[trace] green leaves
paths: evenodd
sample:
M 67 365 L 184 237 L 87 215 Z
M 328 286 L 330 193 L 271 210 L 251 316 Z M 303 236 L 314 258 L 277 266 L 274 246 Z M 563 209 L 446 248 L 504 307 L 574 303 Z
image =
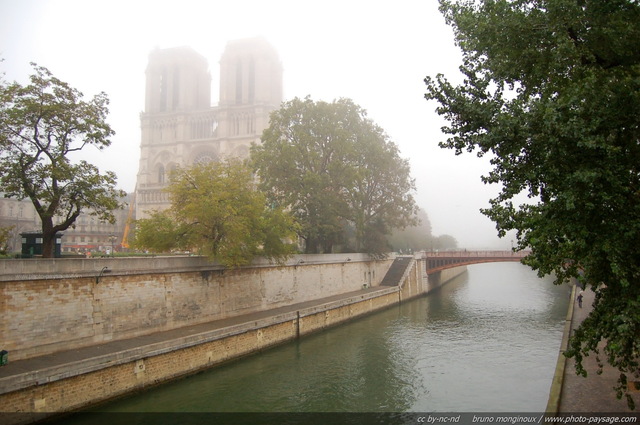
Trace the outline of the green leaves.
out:
M 118 199 L 124 196 L 124 192 L 115 189 L 116 179 L 113 173 L 100 174 L 98 168 L 81 160 L 78 164 L 71 163 L 70 154 L 91 145 L 101 149 L 110 145 L 109 138 L 115 133 L 105 121 L 108 114 L 108 97 L 102 92 L 89 101 L 82 100 L 82 93 L 56 78 L 46 68 L 32 64 L 35 72 L 30 78 L 31 83 L 25 87 L 17 83 L 0 85 L 0 184 L 5 196 L 30 199 L 42 221 L 43 237 L 43 256 L 53 256 L 53 235 L 71 226 L 82 211 L 97 216 L 101 220 L 113 222 L 114 217 L 111 211 L 121 206 Z
M 501 192 L 483 212 L 496 222 L 499 235 L 515 229 L 519 248 L 532 248 L 532 254 L 525 261 L 542 274 L 555 273 L 558 283 L 579 275 L 589 285 L 599 291 L 592 315 L 574 336 L 568 354 L 576 358 L 578 373 L 584 373 L 580 361 L 602 341 L 608 363 L 625 374 L 638 372 L 637 362 L 640 321 L 637 314 L 631 314 L 630 305 L 640 300 L 640 169 L 640 4 L 629 0 L 598 1 L 546 0 L 513 2 L 504 0 L 455 2 L 442 0 L 441 8 L 448 22 L 454 27 L 457 43 L 463 50 L 464 63 L 460 68 L 466 80 L 456 87 L 441 76 L 426 79 L 427 88 L 426 99 L 438 101 L 437 111 L 450 122 L 444 129 L 449 138 L 440 145 L 460 152 L 477 150 L 480 154 L 491 153 L 492 171 L 482 180 L 501 185 Z M 619 387 L 626 390 L 623 378 Z
M 175 222 L 168 211 L 156 211 L 151 214 L 150 218 L 137 220 L 135 223 L 135 238 L 133 242 L 133 246 L 139 249 L 150 249 L 157 252 L 168 252 L 175 249 L 184 250 L 188 250 L 191 244 L 188 237 L 188 229 Z
M 150 218 L 136 221 L 136 229 L 134 245 L 138 248 L 164 252 L 175 250 L 194 250 L 213 259 L 228 267 L 237 267 L 249 264 L 255 256 L 262 255 L 278 262 L 283 261 L 295 251 L 295 245 L 291 243 L 295 235 L 296 226 L 293 218 L 278 208 L 272 208 L 268 206 L 264 195 L 256 190 L 251 170 L 237 159 L 223 162 L 213 162 L 176 170 L 172 175 L 168 190 L 172 204 L 170 210 L 154 213 Z
M 0 256 L 2 256 L 7 255 L 8 245 L 12 232 L 15 226 L 7 226 L 9 227 L 0 226 Z
M 415 222 L 416 208 L 412 193 L 415 189 L 407 160 L 400 158 L 397 146 L 389 140 L 383 130 L 366 117 L 366 112 L 348 99 L 340 99 L 331 103 L 321 101 L 315 102 L 308 97 L 302 100 L 297 97 L 272 114 L 269 127 L 263 133 L 262 144 L 252 146 L 251 153 L 253 165 L 261 180 L 261 188 L 268 194 L 270 201 L 291 211 L 300 224 L 299 235 L 305 241 L 306 253 L 331 252 L 340 244 L 344 250 L 349 245 L 358 252 L 383 253 L 388 250 L 385 237 L 393 227 L 402 228 Z M 348 228 L 353 228 L 353 238 L 348 233 Z

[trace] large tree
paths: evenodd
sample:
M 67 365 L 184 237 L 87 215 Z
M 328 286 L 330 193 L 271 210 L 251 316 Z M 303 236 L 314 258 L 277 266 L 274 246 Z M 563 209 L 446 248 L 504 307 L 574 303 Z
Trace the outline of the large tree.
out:
M 250 168 L 238 160 L 212 162 L 179 169 L 172 173 L 168 190 L 172 206 L 167 210 L 155 213 L 149 218 L 136 221 L 134 247 L 163 252 L 179 249 L 194 250 L 215 260 L 228 267 L 236 267 L 249 264 L 255 256 L 262 255 L 276 261 L 282 261 L 295 251 L 294 239 L 296 226 L 292 217 L 282 211 L 267 204 L 265 195 L 256 190 L 254 181 Z
M 53 257 L 55 234 L 73 225 L 78 216 L 83 212 L 96 216 L 101 220 L 114 222 L 112 211 L 120 206 L 119 200 L 125 193 L 115 189 L 116 177 L 111 171 L 101 174 L 98 168 L 84 161 L 72 162 L 71 155 L 90 145 L 102 149 L 110 145 L 109 137 L 115 133 L 105 121 L 108 113 L 108 99 L 105 93 L 100 93 L 88 101 L 82 100 L 82 93 L 55 77 L 45 68 L 33 64 L 35 73 L 30 76 L 30 84 L 24 86 L 17 83 L 0 83 L 0 184 L 4 197 L 29 198 L 42 222 L 43 244 L 43 257 Z
M 375 254 L 388 252 L 390 248 L 387 237 L 395 229 L 401 229 L 418 223 L 417 215 L 418 209 L 412 194 L 415 189 L 415 183 L 411 176 L 409 161 L 401 157 L 397 145 L 389 140 L 381 128 L 366 118 L 363 111 L 352 105 L 362 115 L 353 133 L 353 140 L 346 145 L 345 164 L 346 168 L 342 182 L 341 192 L 347 206 L 347 220 L 354 225 L 355 233 L 355 250 Z
M 450 123 L 443 129 L 450 137 L 441 146 L 460 152 L 477 150 L 479 156 L 489 153 L 494 169 L 483 178 L 485 182 L 502 184 L 501 192 L 484 212 L 495 221 L 500 235 L 512 229 L 517 232 L 518 248 L 532 248 L 526 262 L 542 274 L 555 273 L 559 284 L 574 276 L 595 291 L 596 296 L 592 312 L 572 337 L 567 356 L 575 358 L 577 374 L 587 375 L 582 363 L 583 357 L 595 353 L 602 365 L 605 361 L 620 371 L 618 397 L 626 393 L 628 376 L 638 375 L 640 344 L 640 149 L 640 5 L 634 0 L 530 0 L 440 1 L 441 9 L 447 21 L 454 28 L 457 44 L 462 48 L 464 82 L 454 85 L 441 75 L 427 79 L 427 97 L 441 103 L 437 110 Z
M 356 250 L 377 254 L 388 250 L 384 237 L 393 228 L 399 228 L 415 223 L 416 208 L 412 193 L 415 188 L 407 161 L 401 158 L 397 147 L 380 128 L 367 118 L 366 111 L 348 99 L 340 99 L 331 103 L 320 101 L 316 102 L 308 97 L 304 99 L 295 98 L 271 114 L 270 126 L 264 131 L 261 144 L 252 146 L 251 156 L 263 189 L 269 193 L 271 201 L 291 211 L 301 223 L 300 236 L 304 239 L 306 253 L 331 252 L 335 244 L 348 244 L 346 228 L 350 227 L 355 230 L 354 244 Z

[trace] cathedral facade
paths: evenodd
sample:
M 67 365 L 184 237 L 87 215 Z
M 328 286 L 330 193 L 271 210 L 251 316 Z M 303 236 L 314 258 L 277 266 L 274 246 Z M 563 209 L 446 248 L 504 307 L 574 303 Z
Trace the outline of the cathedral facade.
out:
M 220 60 L 220 92 L 218 106 L 211 106 L 211 78 L 207 60 L 193 49 L 186 47 L 154 50 L 150 55 L 146 75 L 145 109 L 141 116 L 141 134 L 140 157 L 135 196 L 135 219 L 148 218 L 151 211 L 169 208 L 170 202 L 165 190 L 172 169 L 230 157 L 247 158 L 251 144 L 259 142 L 262 132 L 269 124 L 269 114 L 280 106 L 282 99 L 282 65 L 276 50 L 263 38 L 253 38 L 229 42 Z

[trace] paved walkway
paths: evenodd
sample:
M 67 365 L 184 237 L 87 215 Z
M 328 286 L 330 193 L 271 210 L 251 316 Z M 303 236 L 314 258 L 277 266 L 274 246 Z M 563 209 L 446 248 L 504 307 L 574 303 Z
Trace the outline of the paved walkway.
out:
M 632 392 L 636 407 L 636 411 L 629 411 L 625 397 L 617 399 L 613 388 L 616 384 L 619 374 L 618 370 L 606 364 L 601 375 L 596 374 L 597 366 L 595 355 L 591 355 L 583 359 L 583 365 L 588 374 L 586 378 L 575 374 L 575 363 L 573 359 L 568 359 L 565 367 L 559 407 L 559 412 L 563 414 L 570 413 L 611 413 L 616 412 L 634 414 L 640 416 L 640 392 L 636 391 Z M 578 303 L 574 298 L 574 307 L 571 328 L 572 333 L 587 316 L 592 309 L 592 304 L 594 300 L 594 292 L 588 289 L 583 292 L 583 299 L 582 308 L 578 307 Z M 631 380 L 638 379 L 633 377 L 627 377 Z M 580 288 L 576 288 L 576 295 Z
M 39 382 L 48 382 L 122 363 L 190 346 L 257 328 L 267 323 L 290 319 L 291 315 L 301 311 L 311 312 L 315 310 L 322 311 L 326 306 L 350 302 L 375 296 L 379 293 L 393 291 L 387 287 L 371 287 L 365 289 L 288 306 L 179 328 L 121 340 L 111 341 L 86 347 L 68 350 L 22 360 L 12 361 L 9 352 L 9 362 L 0 368 L 0 394 L 31 386 Z
M 187 340 L 201 338 L 203 334 L 211 333 L 211 337 L 220 336 L 212 334 L 244 325 L 251 325 L 268 317 L 283 315 L 296 310 L 313 307 L 351 297 L 367 296 L 381 288 L 369 288 L 360 291 L 268 311 L 251 314 L 144 336 L 78 349 L 66 351 L 25 360 L 11 361 L 0 369 L 0 393 L 3 387 L 18 385 L 29 385 L 31 380 L 42 379 L 51 374 L 64 374 L 82 364 L 91 363 L 91 359 L 103 359 L 95 363 L 112 361 L 115 357 L 121 360 L 129 355 L 134 356 L 146 351 L 156 351 L 157 347 L 174 344 L 177 339 Z M 616 370 L 606 365 L 602 375 L 596 375 L 597 366 L 593 355 L 584 359 L 584 366 L 588 373 L 587 379 L 576 375 L 573 359 L 568 359 L 564 371 L 560 400 L 558 408 L 560 414 L 579 413 L 612 413 L 617 412 L 640 416 L 640 392 L 632 392 L 636 405 L 636 411 L 629 411 L 625 399 L 618 400 L 613 389 L 619 376 Z M 583 307 L 579 308 L 575 301 L 571 325 L 571 332 L 581 323 L 591 310 L 594 294 L 588 289 L 584 294 Z

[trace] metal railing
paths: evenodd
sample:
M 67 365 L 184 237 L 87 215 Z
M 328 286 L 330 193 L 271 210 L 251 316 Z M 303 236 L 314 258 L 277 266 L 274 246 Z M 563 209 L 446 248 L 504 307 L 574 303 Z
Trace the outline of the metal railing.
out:
M 498 251 L 478 251 L 458 250 L 460 251 L 423 252 L 422 258 L 425 260 L 427 274 L 437 272 L 445 269 L 468 265 L 492 262 L 506 262 L 519 261 L 530 253 L 530 251 L 514 251 L 510 250 Z
M 435 257 L 442 258 L 450 258 L 487 257 L 513 257 L 524 258 L 531 252 L 529 251 L 496 250 L 457 250 L 453 251 L 423 251 L 423 258 L 431 258 Z

